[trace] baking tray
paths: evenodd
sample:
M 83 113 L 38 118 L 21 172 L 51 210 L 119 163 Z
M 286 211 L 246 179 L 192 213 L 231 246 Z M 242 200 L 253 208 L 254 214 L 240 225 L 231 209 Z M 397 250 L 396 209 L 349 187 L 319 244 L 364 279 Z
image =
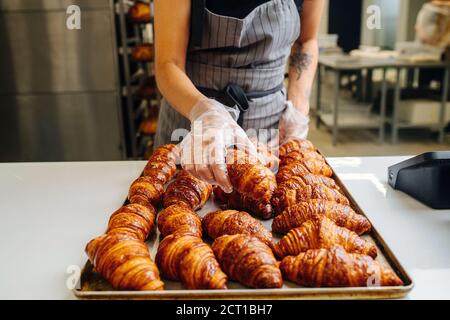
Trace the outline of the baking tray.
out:
M 338 299 L 376 299 L 399 298 L 405 297 L 412 289 L 414 285 L 412 280 L 377 230 L 372 226 L 371 232 L 361 237 L 374 243 L 378 250 L 377 260 L 385 263 L 391 267 L 403 282 L 404 286 L 372 287 L 317 288 L 306 288 L 285 280 L 282 289 L 250 289 L 236 282 L 228 281 L 228 290 L 187 290 L 178 282 L 169 281 L 162 279 L 165 284 L 165 291 L 115 291 L 106 280 L 95 271 L 88 259 L 82 271 L 77 288 L 73 290 L 75 296 L 81 299 L 325 299 L 329 298 Z M 367 217 L 337 175 L 333 172 L 333 177 L 345 195 L 349 199 L 351 207 L 358 213 Z M 152 258 L 154 259 L 160 240 L 159 231 L 155 226 L 155 231 L 147 241 Z M 197 213 L 202 217 L 212 211 L 220 210 L 218 204 L 211 198 L 206 205 Z M 265 227 L 271 230 L 272 220 L 261 221 Z M 275 242 L 282 238 L 277 234 L 273 234 Z M 203 238 L 207 243 L 211 243 L 207 237 Z

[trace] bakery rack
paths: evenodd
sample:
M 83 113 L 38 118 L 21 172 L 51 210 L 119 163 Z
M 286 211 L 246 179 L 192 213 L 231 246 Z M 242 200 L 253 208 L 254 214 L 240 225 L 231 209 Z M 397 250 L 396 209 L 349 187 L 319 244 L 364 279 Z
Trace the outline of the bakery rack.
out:
M 154 30 L 153 23 L 153 0 L 114 0 L 114 6 L 119 68 L 120 95 L 124 122 L 127 159 L 144 159 L 152 150 L 160 98 L 154 79 L 154 60 L 153 55 L 146 59 L 134 59 L 133 51 L 142 46 L 147 46 L 152 49 L 154 44 L 153 39 Z M 129 14 L 130 9 L 137 5 L 150 7 L 148 19 L 135 21 Z

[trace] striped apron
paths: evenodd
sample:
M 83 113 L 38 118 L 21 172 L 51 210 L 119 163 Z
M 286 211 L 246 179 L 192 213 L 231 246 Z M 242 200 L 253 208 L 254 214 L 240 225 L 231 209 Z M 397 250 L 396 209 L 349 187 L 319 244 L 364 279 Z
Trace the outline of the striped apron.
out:
M 248 100 L 248 108 L 245 113 L 241 113 L 240 124 L 250 137 L 263 131 L 267 135 L 265 139 L 274 139 L 280 118 L 285 108 L 286 98 L 286 90 L 280 87 L 284 80 L 286 65 L 293 44 L 300 34 L 300 16 L 294 0 L 273 0 L 264 3 L 256 8 L 243 19 L 218 15 L 204 8 L 204 21 L 200 39 L 195 47 L 191 46 L 187 53 L 186 71 L 188 76 L 197 88 L 207 96 L 211 97 L 231 107 L 236 107 L 207 92 L 203 92 L 200 88 L 205 88 L 209 91 L 223 92 L 227 86 L 231 84 L 237 86 L 250 95 L 254 92 L 272 92 L 269 94 Z M 190 122 L 169 105 L 166 100 L 162 99 L 155 142 L 156 147 L 168 143 L 177 143 L 182 138 L 179 133 L 184 131 L 177 130 L 178 134 L 171 134 L 177 129 L 184 129 L 185 133 L 189 132 Z

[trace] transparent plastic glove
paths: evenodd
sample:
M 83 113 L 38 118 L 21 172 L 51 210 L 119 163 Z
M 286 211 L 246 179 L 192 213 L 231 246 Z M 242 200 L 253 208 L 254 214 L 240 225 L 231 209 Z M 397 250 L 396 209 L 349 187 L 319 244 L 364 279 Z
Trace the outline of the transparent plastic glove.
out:
M 280 145 L 284 144 L 289 141 L 295 139 L 306 139 L 308 135 L 309 129 L 309 117 L 294 107 L 291 101 L 286 101 L 286 108 L 280 120 L 279 127 L 280 132 L 279 137 L 280 141 Z
M 236 122 L 230 114 L 235 109 L 229 108 L 214 100 L 210 99 L 203 99 L 194 106 L 190 114 L 189 118 L 191 122 L 191 131 L 180 144 L 181 154 L 181 164 L 183 168 L 199 178 L 213 185 L 219 186 L 227 193 L 231 193 L 233 189 L 228 176 L 226 162 L 227 150 L 231 147 L 235 147 L 246 152 L 251 157 L 259 157 L 255 146 L 249 139 L 244 131 Z

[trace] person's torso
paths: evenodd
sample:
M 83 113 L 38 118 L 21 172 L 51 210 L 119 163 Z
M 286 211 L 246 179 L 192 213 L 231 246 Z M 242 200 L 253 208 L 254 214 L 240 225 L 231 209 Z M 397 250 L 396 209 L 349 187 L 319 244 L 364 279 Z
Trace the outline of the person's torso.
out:
M 186 70 L 188 75 L 196 86 L 220 90 L 230 83 L 239 84 L 246 92 L 268 90 L 283 82 L 286 64 L 293 43 L 298 37 L 300 33 L 300 20 L 298 4 L 295 0 L 274 0 L 268 1 L 256 0 L 239 1 L 240 8 L 246 8 L 242 18 L 219 14 L 210 10 L 218 11 L 220 7 L 212 7 L 211 2 L 207 0 L 200 46 L 188 50 Z M 252 3 L 250 9 L 241 3 Z M 213 2 L 225 2 L 217 0 Z

